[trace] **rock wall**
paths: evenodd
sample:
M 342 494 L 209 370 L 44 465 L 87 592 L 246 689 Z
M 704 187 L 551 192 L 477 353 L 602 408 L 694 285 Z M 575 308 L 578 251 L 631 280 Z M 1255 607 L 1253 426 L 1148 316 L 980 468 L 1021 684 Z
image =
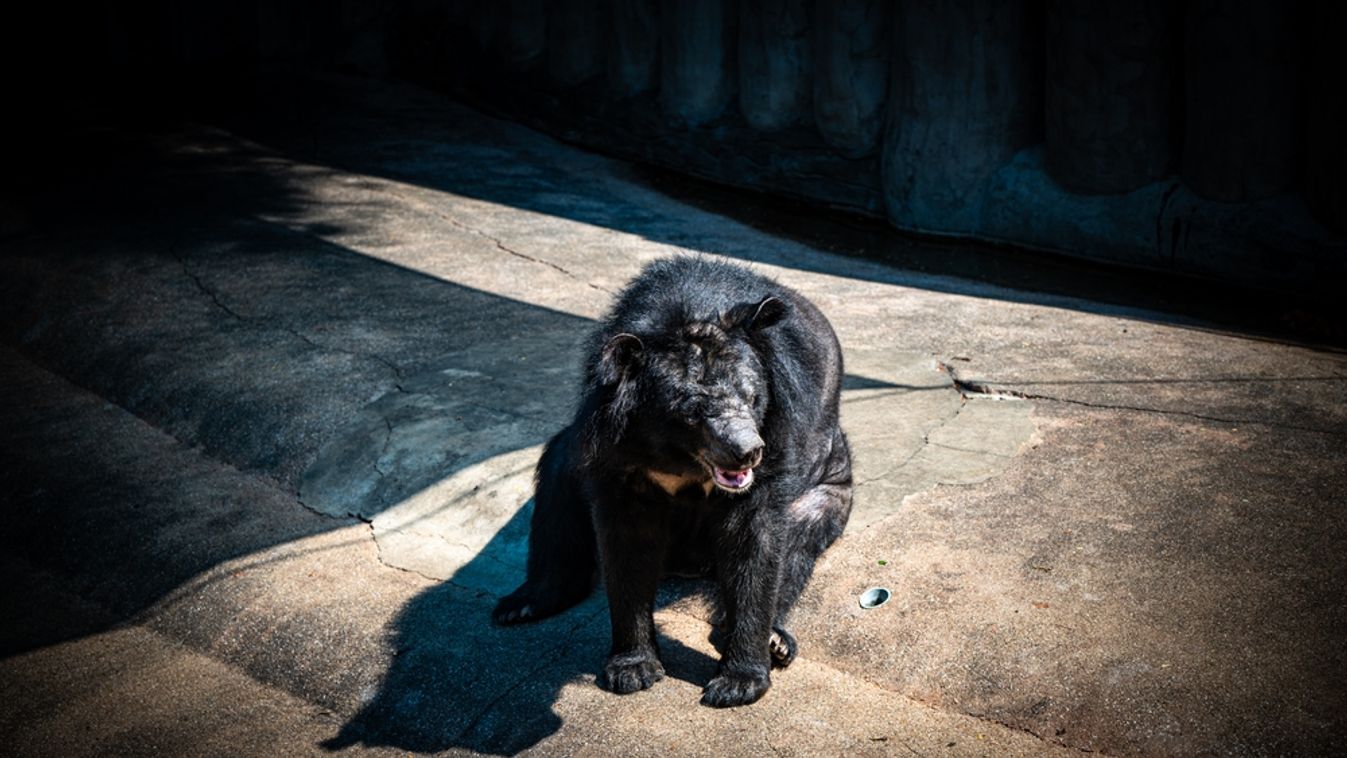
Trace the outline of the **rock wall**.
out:
M 546 34 L 548 47 L 595 43 L 582 77 L 524 72 L 484 62 L 509 58 L 455 33 L 485 13 L 495 13 L 497 25 L 538 24 L 537 11 L 502 19 L 496 2 L 403 3 L 392 19 L 397 72 L 435 84 L 550 133 L 600 150 L 723 182 L 885 218 L 899 230 L 996 241 L 1102 260 L 1279 286 L 1316 286 L 1347 273 L 1347 117 L 1332 45 L 1347 29 L 1343 11 L 1256 0 L 1108 3 L 1079 0 L 663 0 L 547 0 L 542 23 L 573 28 L 579 6 L 591 15 L 583 33 Z M 439 46 L 408 43 L 438 32 Z
M 237 86 L 261 64 L 294 63 L 407 77 L 578 144 L 688 174 L 885 219 L 900 231 L 995 241 L 1107 261 L 1279 286 L 1333 287 L 1347 279 L 1347 84 L 1337 46 L 1347 31 L 1347 4 L 1282 4 L 1271 0 L 1141 0 L 1119 3 L 1061 0 L 426 0 L 245 2 L 232 4 L 144 5 L 128 10 L 105 1 L 80 14 L 46 8 L 46 18 L 7 50 L 16 71 L 40 58 L 67 75 L 56 84 L 22 77 L 17 96 L 36 116 L 28 138 L 40 138 L 42 115 L 80 87 L 147 108 L 187 98 L 209 104 L 247 91 Z

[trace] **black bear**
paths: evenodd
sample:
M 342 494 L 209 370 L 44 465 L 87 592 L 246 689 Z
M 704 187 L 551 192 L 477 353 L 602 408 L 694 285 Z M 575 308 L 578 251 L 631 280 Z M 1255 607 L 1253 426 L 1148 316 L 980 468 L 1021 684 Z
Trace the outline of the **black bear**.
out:
M 753 703 L 769 688 L 771 666 L 785 667 L 796 657 L 796 642 L 784 625 L 819 556 L 842 533 L 851 510 L 852 482 L 849 448 L 838 421 L 842 362 L 838 340 L 824 315 L 799 293 L 742 267 L 699 257 L 680 257 L 654 262 L 626 287 L 589 342 L 581 400 L 574 420 L 547 443 L 538 466 L 525 582 L 497 604 L 492 618 L 501 625 L 535 620 L 564 610 L 588 596 L 600 568 L 610 605 L 612 648 L 601 678 L 608 689 L 621 694 L 647 688 L 663 676 L 652 615 L 658 580 L 667 573 L 709 574 L 718 584 L 722 633 L 719 672 L 704 688 L 702 703 L 720 707 Z

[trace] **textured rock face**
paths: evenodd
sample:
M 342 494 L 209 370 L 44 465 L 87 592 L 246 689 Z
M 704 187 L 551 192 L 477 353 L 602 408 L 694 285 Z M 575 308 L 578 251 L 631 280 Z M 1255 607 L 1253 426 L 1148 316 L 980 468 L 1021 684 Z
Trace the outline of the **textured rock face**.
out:
M 1347 88 L 1347 74 L 1341 64 L 1342 29 L 1347 29 L 1347 7 L 1342 4 L 1323 4 L 1312 9 L 1307 27 L 1309 31 L 1309 55 L 1304 82 L 1307 91 L 1306 132 L 1305 197 L 1310 208 L 1318 220 L 1340 234 L 1347 234 L 1347 140 L 1343 136 L 1347 131 L 1347 99 L 1341 95 Z
M 605 63 L 608 85 L 613 95 L 619 98 L 631 97 L 653 90 L 658 84 L 660 20 L 658 0 L 610 0 L 605 9 L 608 21 Z
M 1092 3 L 1079 0 L 1062 0 L 1048 4 L 1046 24 L 1045 165 L 1050 175 L 1068 189 L 1085 194 L 1111 194 L 1134 190 L 1164 176 L 1169 170 L 1175 33 L 1178 22 L 1172 3 L 1153 1 L 1130 3 Z
M 980 192 L 993 172 L 1034 139 L 1040 123 L 1038 29 L 1027 4 L 965 0 L 961 2 L 907 2 L 897 8 L 894 44 L 894 78 L 888 124 L 882 149 L 884 194 L 890 220 L 902 228 L 951 232 L 979 228 Z
M 1204 198 L 1228 202 L 1255 200 L 1285 192 L 1294 186 L 1297 168 L 1298 118 L 1268 119 L 1263 114 L 1299 114 L 1301 106 L 1297 76 L 1298 57 L 1294 47 L 1296 14 L 1289 4 L 1230 2 L 1226 0 L 1209 0 L 1190 4 L 1184 34 L 1186 52 L 1185 125 L 1181 173 L 1185 183 Z
M 547 27 L 547 74 L 560 85 L 569 86 L 580 84 L 598 75 L 603 70 L 600 25 L 600 0 L 561 0 L 551 3 Z
M 498 12 L 502 18 L 497 22 L 497 33 L 493 40 L 502 65 L 512 71 L 526 71 L 536 66 L 542 58 L 547 45 L 547 16 L 544 11 L 545 0 L 507 0 L 501 3 Z
M 878 145 L 884 121 L 889 75 L 890 4 L 885 0 L 842 0 L 817 3 L 813 24 L 814 40 L 813 101 L 816 127 L 826 143 L 849 157 L 860 157 L 873 153 Z
M 678 125 L 696 126 L 720 117 L 734 96 L 734 6 L 726 0 L 665 0 L 661 7 L 662 35 L 661 86 L 661 103 L 666 114 Z
M 812 42 L 809 25 L 809 3 L 804 0 L 740 0 L 738 49 L 739 101 L 741 113 L 751 127 L 765 131 L 777 130 L 808 118 L 813 64 Z

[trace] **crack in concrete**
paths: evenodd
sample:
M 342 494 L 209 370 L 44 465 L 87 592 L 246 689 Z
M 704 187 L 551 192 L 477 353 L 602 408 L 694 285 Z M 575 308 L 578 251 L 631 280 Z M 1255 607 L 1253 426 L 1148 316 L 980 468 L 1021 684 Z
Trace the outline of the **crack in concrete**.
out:
M 393 386 L 398 392 L 405 392 L 402 385 L 405 378 L 403 370 L 392 361 L 377 353 L 356 351 L 341 347 L 323 344 L 294 328 L 278 324 L 261 328 L 287 333 L 316 350 L 339 353 L 362 359 L 374 361 L 381 364 L 393 374 L 395 380 Z M 205 296 L 220 310 L 240 323 L 256 326 L 258 320 L 241 314 L 223 301 L 216 290 L 207 286 L 201 277 L 189 265 L 186 256 L 178 252 L 175 245 L 169 245 L 169 255 L 178 262 L 184 273 L 194 284 L 196 289 Z
M 965 448 L 939 443 L 932 443 L 927 440 L 927 444 L 933 447 L 941 448 L 941 449 L 978 455 L 985 455 L 1008 460 L 1016 456 L 984 450 L 980 450 Z
M 766 720 L 760 718 L 758 722 L 762 730 L 762 737 L 764 742 L 774 755 L 781 756 L 786 755 L 773 741 L 771 736 L 773 732 L 772 726 Z
M 481 230 L 469 226 L 439 211 L 432 208 L 430 212 L 457 228 L 481 237 L 493 243 L 496 248 L 513 256 L 535 263 L 547 266 L 574 280 L 594 289 L 610 295 L 614 294 L 611 290 L 591 282 L 578 276 L 559 264 L 515 250 L 507 246 L 499 239 Z
M 392 437 L 394 433 L 394 428 L 390 419 L 384 415 L 383 419 L 385 426 L 385 437 L 380 450 L 373 462 L 373 469 L 380 483 L 386 482 L 390 474 L 382 468 L 381 462 L 391 446 Z M 378 499 L 381 511 L 388 506 L 386 495 L 381 487 L 379 488 Z M 368 522 L 372 524 L 372 519 L 365 519 L 361 514 L 352 514 Z
M 235 463 L 212 453 L 198 442 L 192 442 L 175 433 L 170 429 L 137 412 L 120 401 L 91 386 L 78 381 L 39 359 L 17 345 L 9 345 L 10 349 L 34 365 L 76 388 L 97 398 L 143 424 L 150 430 L 167 438 L 210 463 L 246 477 L 256 477 L 268 483 L 295 500 L 300 507 L 313 514 L 327 519 L 342 520 L 351 516 L 340 516 L 318 510 L 305 503 L 296 491 L 272 472 L 242 468 Z
M 448 546 L 460 548 L 474 554 L 474 560 L 480 559 L 488 561 L 516 572 L 521 568 L 519 564 L 508 561 L 491 554 L 481 546 L 473 546 L 463 542 L 449 539 L 442 532 L 431 532 L 397 527 L 384 529 L 384 534 L 397 534 L 405 536 L 438 540 Z M 385 563 L 387 565 L 416 573 L 436 581 L 448 581 L 440 577 L 428 575 L 414 569 L 405 569 Z M 380 535 L 376 533 L 374 537 L 377 543 Z M 372 520 L 366 522 L 373 524 Z
M 356 351 L 336 346 L 327 345 L 314 340 L 301 332 L 295 329 L 281 325 L 279 329 L 293 335 L 314 349 L 344 354 L 377 362 L 381 364 L 391 372 L 395 378 L 393 386 L 396 391 L 402 393 L 406 392 L 402 385 L 404 378 L 403 369 L 390 360 L 376 353 Z
M 223 301 L 215 290 L 207 286 L 200 276 L 190 266 L 185 255 L 179 252 L 175 244 L 170 244 L 168 250 L 170 257 L 177 261 L 182 270 L 200 293 L 206 297 L 221 311 L 242 324 L 254 325 L 256 320 L 241 314 Z M 378 354 L 359 352 L 321 344 L 293 328 L 278 325 L 272 329 L 288 333 L 315 350 L 341 353 L 377 362 L 392 372 L 395 378 L 393 388 L 400 393 L 406 392 L 402 385 L 404 378 L 402 369 L 391 361 Z M 312 513 L 328 518 L 339 519 L 343 517 L 316 509 L 308 504 L 295 492 L 272 473 L 245 471 L 227 460 L 211 455 L 210 459 L 241 473 L 250 474 L 261 474 L 292 494 L 299 505 Z M 181 444 L 189 446 L 197 446 L 175 434 L 148 421 L 124 406 L 98 393 L 93 393 L 130 413 Z M 393 431 L 391 421 L 384 417 L 388 432 L 379 456 L 375 459 L 374 470 L 382 482 L 390 475 L 379 466 L 379 461 L 386 452 L 390 444 Z M 353 517 L 368 524 L 372 521 L 360 512 L 348 512 L 346 517 Z M 386 505 L 381 494 L 380 503 Z
M 498 249 L 508 254 L 531 262 L 549 267 L 568 277 L 593 289 L 612 295 L 613 291 L 582 278 L 559 264 L 518 251 L 507 246 L 499 239 L 483 231 L 467 225 L 446 214 L 433 204 L 411 194 L 397 193 L 401 199 L 409 205 L 415 206 L 457 228 L 488 240 Z M 287 223 L 281 222 L 281 227 L 293 232 L 317 239 L 327 244 L 333 244 L 332 242 L 307 230 L 293 228 Z
M 929 438 L 931 434 L 955 420 L 962 412 L 967 403 L 966 398 L 954 412 L 923 432 L 921 444 L 903 460 L 890 466 L 881 473 L 855 482 L 855 486 L 867 485 L 885 479 L 899 471 L 910 463 L 924 450 L 929 446 L 933 445 L 950 449 L 956 449 L 930 442 Z M 977 452 L 975 451 L 962 451 L 966 452 Z
M 922 754 L 905 741 L 899 738 L 895 738 L 897 742 L 903 746 L 907 751 L 913 755 L 918 756 L 918 758 L 924 758 Z
M 972 395 L 1003 399 L 1032 400 L 1054 402 L 1100 410 L 1127 411 L 1181 417 L 1210 422 L 1235 425 L 1256 425 L 1276 429 L 1323 434 L 1338 437 L 1347 437 L 1347 430 L 1335 429 L 1284 423 L 1253 418 L 1224 417 L 1187 411 L 1118 404 L 1101 403 L 993 387 L 990 383 L 965 379 L 958 376 L 954 367 L 941 362 L 937 365 L 950 376 L 956 388 L 967 397 Z
M 379 536 L 374 530 L 374 519 L 357 516 L 369 530 L 369 541 L 374 544 L 374 559 L 386 568 L 417 576 L 430 582 L 438 584 L 449 584 L 450 587 L 454 587 L 466 592 L 476 592 L 470 587 L 466 587 L 461 584 L 456 584 L 450 579 L 441 579 L 436 576 L 429 576 L 412 568 L 407 568 L 391 563 L 384 559 L 384 546 L 379 544 Z
M 366 519 L 362 517 L 357 517 L 368 527 L 369 540 L 374 544 L 376 559 L 381 566 L 403 573 L 416 576 L 438 585 L 446 585 L 465 592 L 480 596 L 485 591 L 478 588 L 472 587 L 455 582 L 452 578 L 445 578 L 428 575 L 418 570 L 390 563 L 384 559 L 381 546 L 378 539 L 372 519 Z
M 199 292 L 209 298 L 216 307 L 239 322 L 247 322 L 245 318 L 222 301 L 216 292 L 206 286 L 198 274 L 189 267 L 186 257 L 176 252 L 176 248 L 170 244 L 169 253 L 178 262 L 184 273 L 194 284 Z
M 984 723 L 992 724 L 1007 729 L 1027 734 L 1043 742 L 1079 752 L 1100 755 L 1109 755 L 1103 751 L 1069 744 L 1061 740 L 1045 737 L 1027 727 L 1011 723 L 983 714 L 967 711 L 959 711 L 963 714 Z

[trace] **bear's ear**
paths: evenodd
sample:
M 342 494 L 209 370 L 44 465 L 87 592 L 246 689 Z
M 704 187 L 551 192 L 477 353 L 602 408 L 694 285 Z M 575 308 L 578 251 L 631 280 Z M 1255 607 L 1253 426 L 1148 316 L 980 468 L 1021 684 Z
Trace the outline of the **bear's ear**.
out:
M 743 303 L 732 308 L 721 320 L 728 329 L 739 325 L 749 332 L 767 328 L 780 322 L 788 313 L 788 305 L 778 298 L 771 295 L 756 303 Z
M 604 385 L 616 384 L 622 377 L 627 369 L 635 363 L 643 348 L 641 340 L 633 334 L 621 333 L 609 339 L 602 349 L 596 375 L 600 383 Z

